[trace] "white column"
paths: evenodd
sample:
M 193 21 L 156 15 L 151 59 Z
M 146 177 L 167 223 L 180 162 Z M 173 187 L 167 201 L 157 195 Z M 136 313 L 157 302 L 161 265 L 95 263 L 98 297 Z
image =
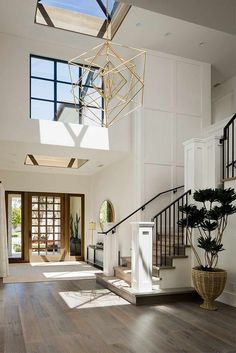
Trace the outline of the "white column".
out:
M 106 235 L 104 235 L 104 239 L 103 264 L 103 271 L 105 275 L 109 276 L 113 276 L 114 274 L 114 267 L 119 265 L 118 264 L 118 257 L 117 238 L 117 233 L 112 234 L 111 232 Z
M 152 222 L 131 222 L 132 228 L 132 259 L 131 263 L 132 265 L 132 272 L 131 285 L 133 289 L 137 292 L 152 292 L 152 235 L 154 223 Z

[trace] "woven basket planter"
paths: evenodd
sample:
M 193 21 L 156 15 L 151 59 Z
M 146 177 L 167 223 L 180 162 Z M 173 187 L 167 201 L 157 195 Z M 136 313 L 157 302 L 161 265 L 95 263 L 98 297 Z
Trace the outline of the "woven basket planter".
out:
M 217 310 L 217 307 L 214 301 L 223 292 L 226 282 L 227 276 L 227 272 L 223 270 L 219 269 L 215 269 L 215 270 L 211 272 L 207 271 L 203 271 L 197 268 L 192 268 L 192 277 L 194 286 L 199 295 L 203 298 L 204 302 L 200 307 L 209 310 Z

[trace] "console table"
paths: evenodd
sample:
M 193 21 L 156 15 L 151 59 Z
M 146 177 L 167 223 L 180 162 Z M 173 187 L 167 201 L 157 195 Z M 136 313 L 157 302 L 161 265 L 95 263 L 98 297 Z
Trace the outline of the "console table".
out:
M 95 245 L 88 245 L 87 248 L 87 263 L 93 266 L 98 268 L 103 269 L 103 248 L 98 247 Z

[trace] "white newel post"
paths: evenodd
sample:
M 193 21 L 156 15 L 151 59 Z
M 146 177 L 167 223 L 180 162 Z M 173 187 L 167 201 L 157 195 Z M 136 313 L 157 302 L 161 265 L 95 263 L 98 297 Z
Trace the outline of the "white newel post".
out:
M 152 222 L 131 222 L 132 228 L 132 259 L 131 263 L 132 265 L 132 272 L 131 285 L 133 289 L 137 292 L 152 292 L 152 235 L 154 223 Z
M 113 276 L 114 274 L 114 267 L 119 265 L 118 264 L 118 250 L 117 237 L 117 233 L 112 234 L 112 232 L 111 232 L 106 235 L 104 235 L 104 239 L 103 243 L 104 243 L 103 263 L 103 271 L 105 275 L 109 276 Z

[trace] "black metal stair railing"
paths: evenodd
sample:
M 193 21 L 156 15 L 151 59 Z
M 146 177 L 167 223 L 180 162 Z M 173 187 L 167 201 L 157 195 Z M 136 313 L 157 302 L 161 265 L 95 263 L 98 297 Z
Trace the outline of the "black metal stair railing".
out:
M 99 232 L 97 233 L 106 235 L 109 233 L 113 233 L 113 235 L 116 231 L 116 228 L 119 226 L 134 215 L 138 212 L 140 211 L 144 211 L 146 207 L 147 206 L 155 200 L 159 198 L 161 196 L 171 192 L 176 193 L 177 191 L 178 190 L 184 187 L 184 185 L 183 185 L 163 191 L 159 193 L 152 198 L 141 206 L 128 215 L 124 218 L 109 229 L 107 231 Z
M 221 140 L 220 141 L 222 144 L 222 177 L 223 179 L 227 179 L 232 178 L 236 176 L 236 170 L 235 172 L 236 164 L 235 135 L 236 121 L 235 123 L 236 118 L 236 114 L 234 114 L 234 115 L 226 125 L 224 128 L 223 132 L 223 136 Z
M 178 225 L 178 221 L 183 217 L 183 213 L 179 210 L 179 206 L 187 205 L 189 200 L 189 195 L 191 194 L 191 190 L 188 190 L 152 218 L 152 221 L 154 221 L 153 244 L 153 265 L 158 267 L 165 266 L 171 266 L 172 262 L 172 258 L 170 257 L 185 255 L 185 247 L 187 244 L 187 238 L 184 229 Z

